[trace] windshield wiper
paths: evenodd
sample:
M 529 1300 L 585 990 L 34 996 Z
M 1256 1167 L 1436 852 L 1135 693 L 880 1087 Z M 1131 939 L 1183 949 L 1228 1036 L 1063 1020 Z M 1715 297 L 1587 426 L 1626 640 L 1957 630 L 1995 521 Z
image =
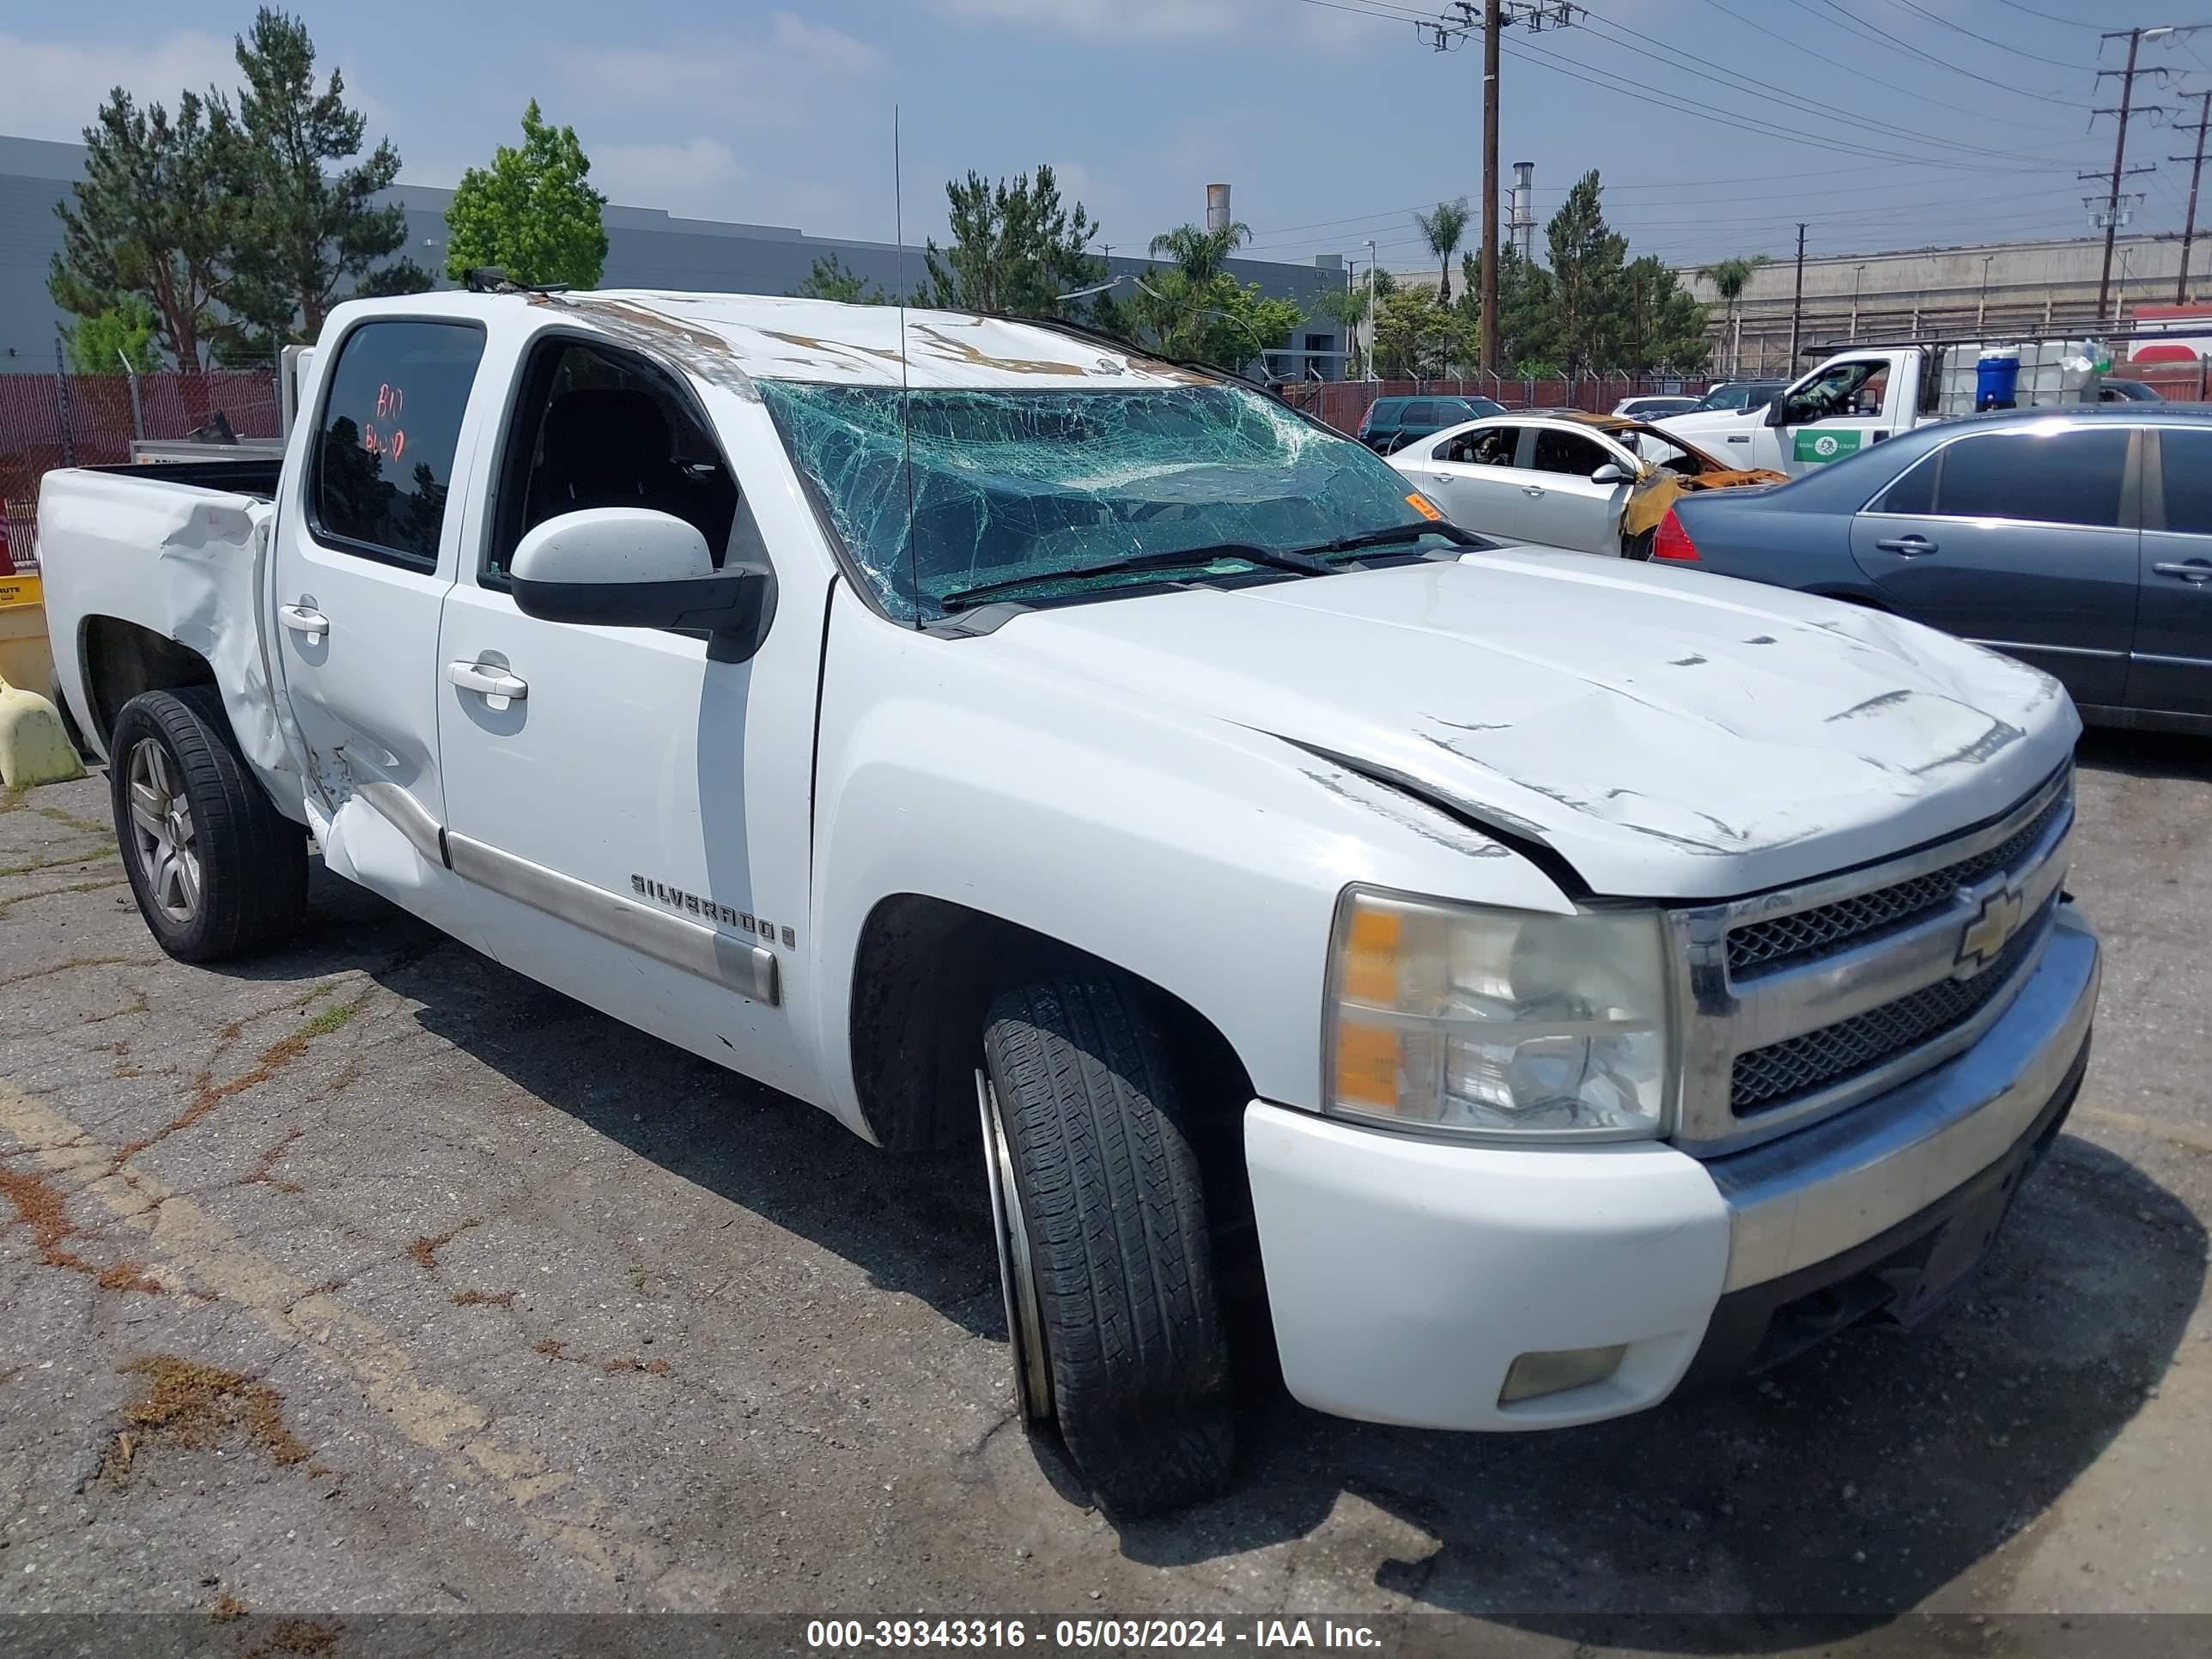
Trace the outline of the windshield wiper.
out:
M 1305 576 L 1332 574 L 1334 567 L 1306 550 L 1282 551 L 1241 543 L 1224 543 L 1195 548 L 1161 551 L 1060 570 L 1041 570 L 956 590 L 940 598 L 939 604 L 948 611 L 967 608 L 1003 594 L 1042 585 L 1122 574 L 1192 568 L 1232 558 L 1258 567 L 1291 571 Z
M 1295 552 L 1310 556 L 1321 556 L 1417 540 L 1425 536 L 1436 535 L 1462 547 L 1484 548 L 1492 544 L 1486 540 L 1446 522 L 1438 521 L 1417 521 L 1384 526 L 1299 548 Z

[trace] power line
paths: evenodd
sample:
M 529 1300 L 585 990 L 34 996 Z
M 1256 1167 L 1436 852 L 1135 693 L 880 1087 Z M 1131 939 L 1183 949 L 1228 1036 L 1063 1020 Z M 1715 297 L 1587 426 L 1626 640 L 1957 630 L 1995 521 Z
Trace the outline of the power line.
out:
M 1841 28 L 1833 20 L 1838 16 L 1851 27 L 1848 31 L 1863 39 L 1869 33 L 1921 60 L 1942 69 L 1992 87 L 2012 96 L 2031 98 L 2069 108 L 2087 109 L 2087 106 L 2047 94 L 2001 82 L 1941 59 L 1844 9 L 1833 0 L 1820 0 L 1834 18 L 1814 10 L 1807 0 L 1788 0 L 1789 3 L 1817 20 Z
M 1818 62 L 1832 74 L 1837 70 L 1905 96 L 1924 106 L 1929 94 L 1876 76 L 1859 67 L 1837 62 L 1832 57 L 1740 13 L 1720 0 L 1703 0 L 1706 3 L 1745 27 L 1765 34 L 1768 38 Z M 1978 122 L 1992 122 L 2039 131 L 2047 130 L 2047 126 L 1981 111 L 1966 112 Z
M 1728 70 L 1708 70 L 1656 38 L 1613 23 L 1585 8 L 1586 15 L 1594 24 L 1641 43 L 1643 48 L 1661 52 L 1694 76 L 1731 91 L 1752 91 L 1775 94 L 1804 106 L 1815 102 L 1805 93 Z M 1887 137 L 1894 130 L 1889 125 L 1831 108 L 1825 112 L 1826 116 Z M 1932 137 L 1928 141 L 1962 153 L 2005 158 L 2010 152 L 1950 139 Z
M 1974 32 L 1926 9 L 1913 0 L 1887 0 L 1887 3 L 1919 15 L 1942 27 L 1976 40 L 2022 58 L 2071 70 L 2081 69 L 2081 65 L 2028 52 L 2002 41 Z
M 2012 9 L 2052 22 L 2095 32 L 2098 25 L 2093 23 L 2082 23 L 2077 20 L 2061 17 L 2021 3 L 2019 0 L 1999 0 L 1999 3 L 2005 5 Z

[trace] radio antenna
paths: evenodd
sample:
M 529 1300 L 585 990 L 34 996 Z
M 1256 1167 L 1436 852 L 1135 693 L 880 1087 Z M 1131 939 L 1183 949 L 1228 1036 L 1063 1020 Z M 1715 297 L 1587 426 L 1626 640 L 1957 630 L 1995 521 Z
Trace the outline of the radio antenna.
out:
M 906 316 L 905 253 L 902 223 L 902 182 L 899 106 L 894 103 L 894 155 L 895 233 L 898 293 L 898 359 L 901 376 L 900 399 L 901 465 L 908 514 L 907 543 L 909 568 L 909 581 L 917 629 L 923 626 L 921 592 L 919 583 L 910 434 L 910 386 Z

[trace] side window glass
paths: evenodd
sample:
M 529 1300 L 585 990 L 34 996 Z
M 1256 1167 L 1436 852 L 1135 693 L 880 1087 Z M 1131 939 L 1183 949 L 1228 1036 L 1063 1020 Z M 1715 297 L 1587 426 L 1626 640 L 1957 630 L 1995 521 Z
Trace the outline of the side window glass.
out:
M 2118 526 L 2130 434 L 2125 428 L 2064 431 L 2046 435 L 2028 432 L 1985 434 L 1960 441 L 1942 451 L 1936 511 L 1944 517 L 1996 519 L 2096 526 Z
M 347 335 L 330 374 L 308 491 L 310 520 L 317 535 L 342 549 L 424 568 L 434 566 L 462 421 L 485 344 L 481 329 L 461 323 L 392 320 L 366 322 Z
M 501 584 L 514 547 L 529 530 L 563 514 L 594 507 L 633 506 L 668 513 L 698 527 L 719 567 L 730 543 L 739 491 L 713 437 L 675 384 L 647 364 L 571 339 L 542 345 L 525 377 L 507 446 L 496 532 L 486 559 L 485 577 L 495 586 Z
M 1887 514 L 1923 516 L 1933 514 L 1939 456 L 1932 455 L 1923 459 L 1892 483 L 1871 509 Z
M 1407 403 L 1400 416 L 1400 424 L 1412 428 L 1434 428 L 1440 424 L 1436 404 L 1432 400 L 1417 400 Z
M 2212 536 L 2212 430 L 2185 429 L 2169 427 L 2160 431 L 2166 528 L 2172 532 Z
M 1541 427 L 1537 430 L 1532 464 L 1534 471 L 1557 474 L 1571 474 L 1585 478 L 1609 459 L 1600 446 L 1581 434 Z

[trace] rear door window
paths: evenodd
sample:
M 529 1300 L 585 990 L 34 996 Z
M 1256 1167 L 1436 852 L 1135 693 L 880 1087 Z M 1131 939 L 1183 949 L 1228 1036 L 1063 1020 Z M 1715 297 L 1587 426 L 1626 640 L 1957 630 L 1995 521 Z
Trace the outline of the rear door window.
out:
M 1585 478 L 1613 458 L 1597 442 L 1581 434 L 1553 428 L 1538 428 L 1532 461 L 1533 470 L 1544 472 L 1574 475 Z
M 1433 428 L 1443 424 L 1437 414 L 1437 407 L 1434 400 L 1413 400 L 1407 404 L 1400 418 L 1400 424 L 1405 427 Z
M 1935 513 L 1948 518 L 1982 518 L 2118 528 L 2131 433 L 2123 427 L 2041 434 L 2028 431 L 1976 435 L 1950 445 L 1941 453 Z
M 2160 432 L 2166 529 L 2172 532 L 2212 536 L 2212 429 L 2185 429 L 2168 427 Z
M 330 374 L 307 490 L 309 520 L 319 538 L 343 550 L 427 570 L 435 565 L 461 426 L 485 345 L 483 329 L 467 323 L 391 319 L 364 322 L 346 336 Z

